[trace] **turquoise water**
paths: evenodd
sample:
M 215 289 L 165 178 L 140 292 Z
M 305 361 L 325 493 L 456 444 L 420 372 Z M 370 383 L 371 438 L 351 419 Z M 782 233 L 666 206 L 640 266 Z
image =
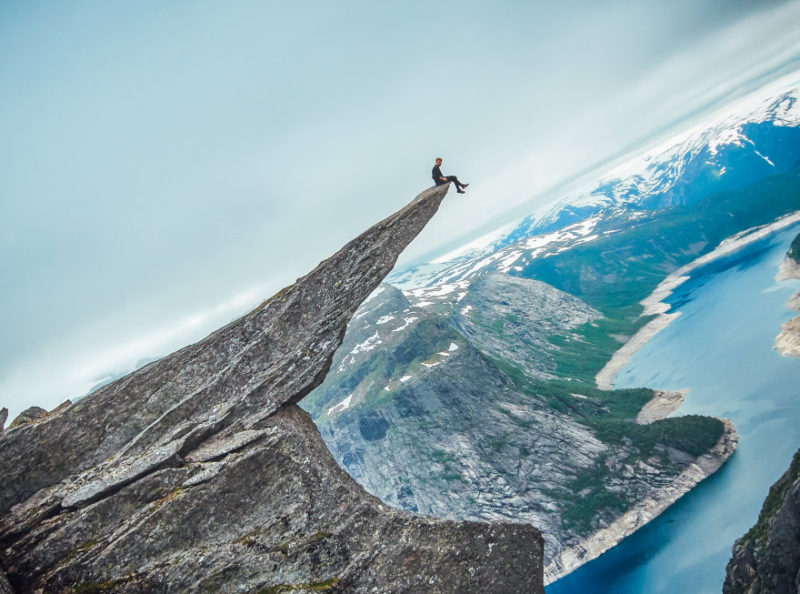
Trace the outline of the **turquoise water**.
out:
M 615 386 L 690 390 L 683 406 L 675 414 L 700 414 L 731 418 L 740 436 L 738 449 L 720 471 L 692 490 L 664 513 L 611 550 L 548 587 L 547 594 L 586 593 L 720 593 L 733 542 L 754 524 L 770 486 L 788 467 L 794 452 L 800 447 L 800 358 L 784 358 L 772 348 L 781 324 L 797 314 L 784 307 L 787 300 L 800 286 L 800 281 L 774 282 L 774 275 L 800 225 L 792 227 L 696 271 L 668 301 L 681 315 L 642 348 L 616 378 Z

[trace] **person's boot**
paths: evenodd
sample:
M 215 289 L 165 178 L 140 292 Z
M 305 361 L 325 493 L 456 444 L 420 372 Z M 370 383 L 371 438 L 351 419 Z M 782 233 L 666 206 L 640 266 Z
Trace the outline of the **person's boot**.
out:
M 463 189 L 469 186 L 469 183 L 462 183 L 461 186 L 462 190 Z
M 465 194 L 464 193 L 466 192 L 463 189 L 459 188 L 457 189 L 457 193 Z

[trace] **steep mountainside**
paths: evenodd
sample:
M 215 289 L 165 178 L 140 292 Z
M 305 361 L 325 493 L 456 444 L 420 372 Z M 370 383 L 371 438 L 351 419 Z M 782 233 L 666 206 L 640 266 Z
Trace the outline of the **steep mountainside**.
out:
M 540 282 L 496 273 L 483 276 L 472 285 L 455 285 L 406 295 L 385 284 L 356 313 L 326 381 L 304 401 L 335 457 L 365 487 L 383 500 L 409 510 L 455 518 L 529 521 L 541 529 L 546 540 L 547 579 L 554 579 L 636 527 L 636 520 L 617 521 L 632 509 L 639 522 L 649 519 L 675 498 L 718 467 L 735 448 L 735 431 L 718 420 L 699 417 L 659 420 L 649 425 L 635 424 L 637 413 L 655 395 L 649 390 L 600 391 L 586 381 L 560 379 L 557 373 L 563 358 L 561 343 L 583 342 L 585 328 L 598 329 L 599 313 L 583 302 Z M 605 529 L 601 545 L 586 538 Z M 572 370 L 587 363 L 577 356 Z
M 581 220 L 537 234 L 533 225 L 482 250 L 446 262 L 398 271 L 389 276 L 403 292 L 385 286 L 356 314 L 328 379 L 304 402 L 336 458 L 371 492 L 402 507 L 459 518 L 516 518 L 532 521 L 544 531 L 547 582 L 600 553 L 640 526 L 721 465 L 736 445 L 736 434 L 729 422 L 703 417 L 672 417 L 644 425 L 635 422 L 645 404 L 657 396 L 652 390 L 598 391 L 594 378 L 615 352 L 651 319 L 640 303 L 670 274 L 710 252 L 726 239 L 800 210 L 800 167 L 764 177 L 743 175 L 726 191 L 707 194 L 686 181 L 694 197 L 657 210 L 647 210 L 643 195 L 626 205 L 615 199 Z M 773 120 L 756 124 L 776 129 L 771 156 L 782 155 L 781 169 L 800 153 L 796 124 L 775 114 L 797 112 L 794 101 L 773 101 Z M 760 150 L 753 142 L 755 127 L 728 136 L 731 152 Z M 704 152 L 725 153 L 719 137 L 705 138 Z M 690 169 L 676 162 L 671 184 Z M 655 184 L 648 191 L 665 192 L 666 186 Z
M 796 594 L 800 585 L 800 450 L 794 456 L 789 469 L 771 488 L 760 513 L 756 525 L 733 546 L 733 555 L 726 569 L 726 577 L 723 588 L 724 594 Z
M 496 234 L 485 245 L 463 249 L 436 266 L 425 265 L 392 274 L 388 281 L 405 289 L 407 284 L 453 281 L 471 272 L 482 256 L 492 256 L 501 266 L 510 269 L 534 258 L 560 252 L 627 226 L 658 211 L 679 206 L 691 207 L 711 196 L 744 188 L 761 180 L 788 172 L 800 165 L 800 87 L 779 94 L 752 97 L 729 109 L 704 125 L 692 129 L 665 144 L 622 165 L 585 189 L 563 197 L 545 211 L 532 214 Z M 614 221 L 614 227 L 595 226 L 605 221 Z M 516 252 L 520 263 L 512 256 Z
M 413 515 L 388 508 L 357 485 L 332 459 L 309 417 L 295 405 L 323 380 L 353 312 L 389 272 L 402 249 L 417 235 L 438 208 L 448 187 L 426 190 L 407 207 L 368 230 L 310 273 L 248 314 L 202 340 L 106 386 L 76 403 L 0 434 L 0 561 L 16 592 L 319 591 L 375 592 L 542 591 L 542 543 L 538 531 L 527 524 L 454 522 Z

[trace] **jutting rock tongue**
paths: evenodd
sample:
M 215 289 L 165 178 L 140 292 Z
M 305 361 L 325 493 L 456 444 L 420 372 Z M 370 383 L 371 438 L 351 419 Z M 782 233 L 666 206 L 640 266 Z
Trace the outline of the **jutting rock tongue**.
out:
M 458 522 L 413 515 L 389 508 L 363 490 L 333 460 L 308 415 L 294 405 L 322 381 L 354 311 L 393 267 L 399 254 L 435 214 L 448 189 L 444 186 L 427 190 L 401 210 L 367 230 L 311 272 L 246 315 L 201 340 L 104 387 L 76 403 L 0 434 L 0 513 L 0 561 L 15 591 L 71 592 L 78 591 L 151 592 L 183 591 L 500 592 L 542 592 L 542 538 L 535 528 L 522 524 Z

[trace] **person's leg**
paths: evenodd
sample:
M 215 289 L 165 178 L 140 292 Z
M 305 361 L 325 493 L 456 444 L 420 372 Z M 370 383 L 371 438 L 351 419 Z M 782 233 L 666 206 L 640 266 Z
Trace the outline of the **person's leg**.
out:
M 464 184 L 458 180 L 459 179 L 455 176 L 446 176 L 446 179 L 451 182 L 452 182 L 456 185 L 458 193 L 464 193 L 464 188 L 469 184 Z

